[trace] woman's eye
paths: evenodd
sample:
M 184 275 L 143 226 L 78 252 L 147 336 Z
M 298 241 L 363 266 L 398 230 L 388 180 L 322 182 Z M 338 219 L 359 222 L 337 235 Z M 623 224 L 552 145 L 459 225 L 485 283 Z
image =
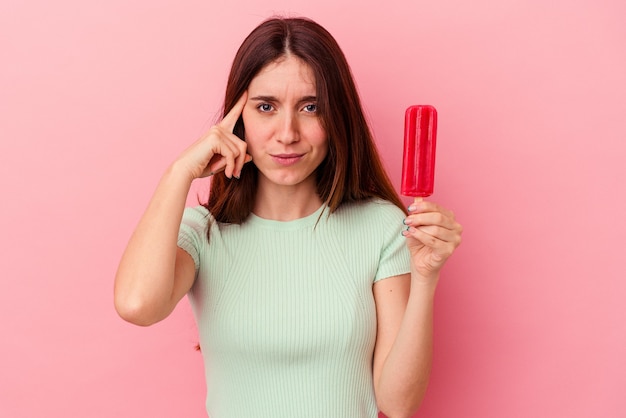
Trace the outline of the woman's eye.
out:
M 265 103 L 261 104 L 256 107 L 262 112 L 269 112 L 273 110 L 272 105 Z
M 315 104 L 309 104 L 304 107 L 304 111 L 310 113 L 315 113 L 317 110 L 317 105 Z

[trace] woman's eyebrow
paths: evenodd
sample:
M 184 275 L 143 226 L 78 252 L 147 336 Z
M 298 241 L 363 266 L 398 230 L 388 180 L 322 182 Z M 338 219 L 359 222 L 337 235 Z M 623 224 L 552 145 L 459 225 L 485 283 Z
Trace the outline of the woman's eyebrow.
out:
M 277 102 L 279 101 L 276 97 L 267 95 L 260 95 L 249 98 L 249 100 L 258 101 Z M 298 103 L 307 102 L 313 102 L 317 101 L 317 97 L 315 96 L 304 96 L 298 100 Z
M 252 97 L 248 100 L 263 101 L 268 101 L 273 102 L 278 100 L 273 96 L 270 96 L 260 95 L 258 96 Z
M 300 99 L 300 103 L 305 102 L 315 102 L 317 101 L 317 97 L 315 96 L 304 96 L 304 97 Z

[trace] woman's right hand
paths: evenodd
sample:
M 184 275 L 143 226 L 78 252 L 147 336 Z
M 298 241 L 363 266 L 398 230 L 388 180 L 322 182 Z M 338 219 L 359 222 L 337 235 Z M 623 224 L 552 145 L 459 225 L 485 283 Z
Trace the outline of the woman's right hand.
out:
M 223 170 L 228 178 L 234 177 L 239 178 L 243 165 L 253 159 L 246 153 L 247 143 L 232 133 L 234 128 L 242 112 L 247 99 L 247 92 L 244 92 L 232 109 L 219 123 L 210 128 L 208 132 L 182 153 L 174 164 L 187 171 L 191 179 L 207 177 Z

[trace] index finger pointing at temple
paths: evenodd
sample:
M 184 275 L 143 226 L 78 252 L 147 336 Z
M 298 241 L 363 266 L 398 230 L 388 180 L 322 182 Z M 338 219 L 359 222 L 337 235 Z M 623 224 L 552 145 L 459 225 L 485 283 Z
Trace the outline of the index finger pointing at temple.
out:
M 247 100 L 247 91 L 245 91 L 240 97 L 231 110 L 224 117 L 220 124 L 221 125 L 229 130 L 229 132 L 232 132 L 234 128 L 237 121 L 241 115 L 244 107 Z

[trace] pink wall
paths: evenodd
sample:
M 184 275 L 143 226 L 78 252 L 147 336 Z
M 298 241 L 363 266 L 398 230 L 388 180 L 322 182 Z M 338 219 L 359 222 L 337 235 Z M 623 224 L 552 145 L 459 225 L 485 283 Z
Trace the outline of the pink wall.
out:
M 626 411 L 626 331 L 624 246 L 626 202 L 626 99 L 626 8 L 623 1 L 466 1 L 462 0 L 369 2 L 249 1 L 156 0 L 89 2 L 74 0 L 4 0 L 0 9 L 0 231 L 2 290 L 0 297 L 0 417 L 203 417 L 204 380 L 189 306 L 184 302 L 167 321 L 147 329 L 129 326 L 116 317 L 112 304 L 112 282 L 118 258 L 165 165 L 208 127 L 220 104 L 227 70 L 237 45 L 256 24 L 274 12 L 309 15 L 335 34 L 351 63 L 386 162 L 399 186 L 403 111 L 411 103 L 432 103 L 440 109 L 437 181 L 434 199 L 455 209 L 465 228 L 464 243 L 447 268 L 438 295 L 436 318 L 436 355 L 431 386 L 419 417 L 619 417 Z

